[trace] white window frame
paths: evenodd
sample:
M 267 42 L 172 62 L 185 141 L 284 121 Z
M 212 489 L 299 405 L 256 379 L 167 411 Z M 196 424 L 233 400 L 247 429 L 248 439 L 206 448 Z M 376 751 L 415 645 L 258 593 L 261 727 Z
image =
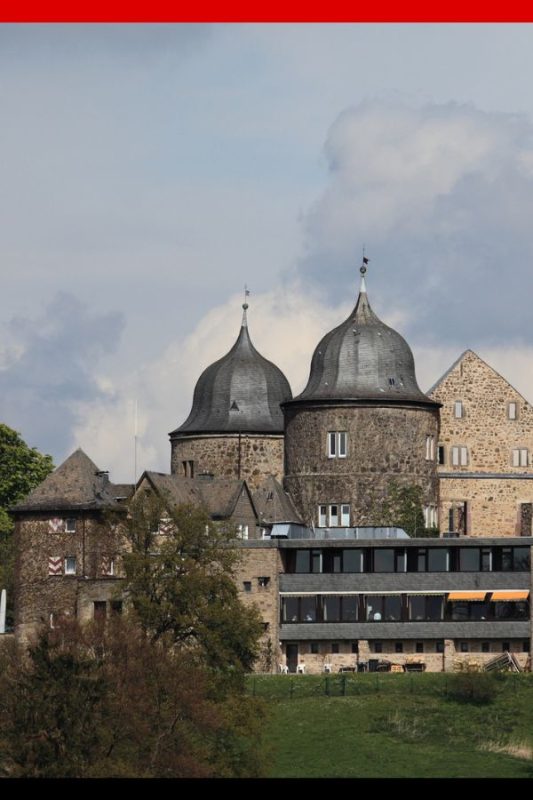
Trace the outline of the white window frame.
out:
M 438 527 L 438 518 L 437 507 L 434 505 L 425 505 L 424 508 L 424 519 L 426 528 L 434 528 Z
M 350 527 L 351 515 L 351 507 L 349 503 L 333 503 L 329 504 L 319 504 L 318 509 L 318 528 L 341 527 Z M 334 517 L 332 509 L 337 509 L 336 514 Z
M 426 460 L 431 461 L 435 461 L 435 437 L 432 435 L 426 435 Z
M 248 540 L 249 536 L 249 525 L 239 524 L 237 526 L 237 538 L 239 538 L 243 540 Z
M 77 575 L 77 561 L 75 556 L 66 556 L 64 559 L 64 575 Z M 73 568 L 69 569 L 69 562 L 73 562 Z
M 108 576 L 114 576 L 115 574 L 115 559 L 113 558 L 109 558 L 108 567 L 108 568 L 105 574 Z
M 511 420 L 515 421 L 518 417 L 518 404 L 514 401 L 512 401 L 508 403 L 507 415 L 509 420 Z
M 329 431 L 327 434 L 327 454 L 328 458 L 347 458 L 348 442 L 348 433 L 345 431 Z
M 529 452 L 527 448 L 515 448 L 512 452 L 512 467 L 527 467 L 529 464 Z
M 452 466 L 467 466 L 469 459 L 468 452 L 468 448 L 465 446 L 454 445 L 451 449 L 452 453 Z
M 64 529 L 66 533 L 74 533 L 76 532 L 77 522 L 76 518 L 66 518 L 64 522 Z
M 464 417 L 464 408 L 463 403 L 461 400 L 457 400 L 455 401 L 454 402 L 454 416 L 456 419 L 460 419 Z

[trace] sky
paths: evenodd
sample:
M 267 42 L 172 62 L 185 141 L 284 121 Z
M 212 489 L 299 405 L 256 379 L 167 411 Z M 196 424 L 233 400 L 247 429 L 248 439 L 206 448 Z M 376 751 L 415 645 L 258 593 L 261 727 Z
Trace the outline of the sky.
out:
M 229 350 L 238 334 L 245 283 L 250 289 L 249 331 L 259 352 L 282 367 L 295 394 L 305 386 L 313 350 L 323 334 L 344 320 L 355 303 L 363 245 L 370 260 L 367 285 L 373 310 L 406 337 L 414 352 L 420 386 L 426 391 L 464 350 L 472 348 L 533 402 L 533 92 L 533 27 L 529 25 L 327 24 L 243 25 L 0 25 L 0 421 L 19 431 L 27 442 L 61 461 L 79 445 L 117 482 L 134 479 L 134 435 L 137 430 L 137 469 L 169 470 L 168 434 L 188 417 L 194 386 L 203 368 Z

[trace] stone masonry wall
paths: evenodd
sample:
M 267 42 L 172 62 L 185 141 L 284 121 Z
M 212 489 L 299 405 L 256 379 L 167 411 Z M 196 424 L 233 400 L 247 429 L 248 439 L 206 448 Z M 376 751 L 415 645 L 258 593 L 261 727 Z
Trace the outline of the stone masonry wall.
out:
M 440 473 L 493 473 L 515 475 L 532 475 L 533 439 L 533 408 L 510 384 L 472 351 L 467 351 L 453 368 L 434 389 L 430 396 L 443 404 L 441 411 L 441 426 L 439 442 L 445 449 L 445 462 L 437 468 Z M 520 536 L 521 503 L 533 503 L 533 480 L 483 479 L 458 480 L 442 478 L 441 485 L 440 531 L 448 530 L 448 510 L 452 504 L 467 502 L 468 534 L 475 536 Z M 453 466 L 452 461 L 452 446 L 466 447 L 468 451 L 467 464 Z M 527 466 L 513 466 L 513 453 L 515 449 L 527 449 Z M 455 401 L 462 401 L 463 417 L 455 417 Z M 509 405 L 516 402 L 516 419 L 509 419 Z
M 279 632 L 279 574 L 282 568 L 279 552 L 276 548 L 261 548 L 247 549 L 243 547 L 240 551 L 241 557 L 236 576 L 236 583 L 241 601 L 246 605 L 254 605 L 259 609 L 264 625 L 268 626 L 264 632 L 260 643 L 261 653 L 256 666 L 256 672 L 277 672 L 280 659 Z M 269 579 L 266 586 L 261 585 L 265 578 Z M 266 656 L 270 650 L 270 659 Z
M 16 557 L 15 631 L 18 643 L 25 644 L 35 637 L 42 624 L 50 624 L 50 615 L 75 617 L 77 612 L 79 585 L 87 579 L 110 579 L 104 572 L 106 560 L 114 557 L 116 573 L 119 569 L 119 554 L 123 548 L 119 535 L 111 529 L 108 523 L 87 514 L 76 516 L 76 531 L 72 533 L 64 532 L 64 525 L 60 525 L 58 530 L 54 530 L 50 520 L 57 520 L 57 514 L 39 514 L 17 522 L 15 530 L 17 556 Z M 64 559 L 73 556 L 76 560 L 76 572 L 72 575 L 64 575 Z M 57 558 L 60 565 L 60 574 L 49 575 L 49 558 Z
M 242 434 L 239 438 L 237 434 L 182 437 L 171 441 L 171 473 L 185 475 L 184 462 L 194 461 L 194 476 L 204 472 L 214 473 L 215 477 L 239 477 L 245 480 L 253 492 L 272 474 L 281 482 L 283 474 L 284 439 L 282 435 L 277 436 Z M 240 476 L 239 473 L 239 447 L 240 449 Z
M 435 460 L 426 460 L 426 436 L 433 436 L 435 448 L 438 440 L 438 410 L 406 407 L 352 407 L 289 407 L 286 411 L 285 465 L 285 486 L 307 524 L 317 523 L 318 504 L 351 503 L 351 525 L 379 524 L 381 504 L 391 480 L 403 485 L 421 485 L 425 504 L 437 505 L 438 483 Z M 327 435 L 330 431 L 346 431 L 348 435 L 347 458 L 328 458 Z

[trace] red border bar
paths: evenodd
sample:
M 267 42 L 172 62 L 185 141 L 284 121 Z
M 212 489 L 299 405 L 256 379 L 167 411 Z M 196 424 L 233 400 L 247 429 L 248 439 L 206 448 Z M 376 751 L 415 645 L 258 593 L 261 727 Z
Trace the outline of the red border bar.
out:
M 487 2 L 452 0 L 438 4 L 429 0 L 406 0 L 402 2 L 387 0 L 371 3 L 337 0 L 327 3 L 298 0 L 268 0 L 263 4 L 246 0 L 206 0 L 202 3 L 173 3 L 168 0 L 131 0 L 130 4 L 122 0 L 94 0 L 90 2 L 55 0 L 46 3 L 33 0 L 11 0 L 0 5 L 0 22 L 161 22 L 220 22 L 358 22 L 362 23 L 383 22 L 399 23 L 418 22 L 422 23 L 437 22 L 533 22 L 533 3 L 519 0 L 507 4 L 499 3 L 492 6 Z

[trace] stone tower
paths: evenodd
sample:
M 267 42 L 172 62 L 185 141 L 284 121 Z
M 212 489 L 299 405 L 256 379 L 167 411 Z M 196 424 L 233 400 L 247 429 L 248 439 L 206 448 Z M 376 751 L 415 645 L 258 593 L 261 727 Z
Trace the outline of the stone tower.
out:
M 436 524 L 436 509 L 438 501 L 438 483 L 436 467 L 440 404 L 428 398 L 418 387 L 413 356 L 410 348 L 402 336 L 382 322 L 371 309 L 366 291 L 363 266 L 360 292 L 354 309 L 345 322 L 324 336 L 314 352 L 307 386 L 299 396 L 283 404 L 285 419 L 285 487 L 305 521 L 317 527 L 345 527 L 359 525 L 379 525 L 382 503 L 392 482 L 402 485 L 416 485 L 422 487 L 427 525 Z
M 194 477 L 206 472 L 218 477 L 234 477 L 245 479 L 253 491 L 270 475 L 282 480 L 284 453 L 284 422 L 280 404 L 292 398 L 290 386 L 280 369 L 261 355 L 252 344 L 247 325 L 247 305 L 245 302 L 241 328 L 236 342 L 226 355 L 205 369 L 195 387 L 192 409 L 186 421 L 170 434 L 171 446 L 171 473 Z

